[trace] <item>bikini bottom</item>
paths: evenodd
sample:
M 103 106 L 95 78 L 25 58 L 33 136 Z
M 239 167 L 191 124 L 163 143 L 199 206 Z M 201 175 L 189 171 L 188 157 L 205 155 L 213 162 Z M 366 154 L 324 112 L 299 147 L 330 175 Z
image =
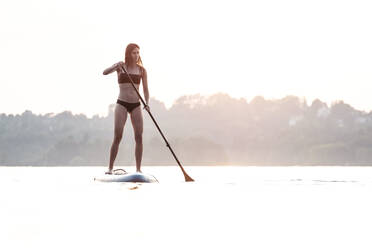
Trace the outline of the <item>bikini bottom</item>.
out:
M 117 102 L 115 102 L 125 107 L 129 113 L 133 112 L 131 111 L 142 104 L 139 102 L 132 103 L 130 102 L 123 101 L 119 99 L 117 99 Z

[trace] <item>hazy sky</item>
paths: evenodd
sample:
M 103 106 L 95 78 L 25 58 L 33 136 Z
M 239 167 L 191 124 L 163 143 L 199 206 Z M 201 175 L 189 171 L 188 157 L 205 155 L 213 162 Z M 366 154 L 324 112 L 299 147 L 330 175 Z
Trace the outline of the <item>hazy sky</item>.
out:
M 218 92 L 225 92 L 234 97 L 245 97 L 249 102 L 256 94 L 269 98 L 280 98 L 290 94 L 306 97 L 309 104 L 316 97 L 330 104 L 336 100 L 342 100 L 361 110 L 372 111 L 372 1 L 349 0 L 275 1 L 200 1 L 139 1 L 102 1 L 2 0 L 0 4 L 1 37 L 0 42 L 0 113 L 21 113 L 28 109 L 35 113 L 59 112 L 67 110 L 77 113 L 106 115 L 108 105 L 115 102 L 119 92 L 116 73 L 105 76 L 101 75 L 104 69 L 123 58 L 126 45 L 131 42 L 139 44 L 144 65 L 148 72 L 150 96 L 162 101 L 169 107 L 175 99 L 182 95 L 198 93 L 208 95 Z

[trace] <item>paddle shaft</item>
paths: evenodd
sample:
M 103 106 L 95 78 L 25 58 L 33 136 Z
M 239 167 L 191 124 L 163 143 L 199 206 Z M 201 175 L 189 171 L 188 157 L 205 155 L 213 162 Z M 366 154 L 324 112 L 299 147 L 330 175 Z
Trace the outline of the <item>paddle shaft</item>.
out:
M 151 112 L 146 108 L 145 108 L 148 113 L 155 124 L 158 130 L 163 138 L 165 142 L 167 147 L 168 147 L 180 168 L 184 175 L 185 179 L 185 181 L 194 181 L 186 172 L 171 147 L 164 135 L 156 121 Z M 135 86 L 133 81 L 129 74 L 124 67 L 125 66 L 120 66 L 128 76 L 130 80 L 130 82 L 135 90 L 144 106 L 148 106 L 147 105 L 141 96 L 139 92 Z

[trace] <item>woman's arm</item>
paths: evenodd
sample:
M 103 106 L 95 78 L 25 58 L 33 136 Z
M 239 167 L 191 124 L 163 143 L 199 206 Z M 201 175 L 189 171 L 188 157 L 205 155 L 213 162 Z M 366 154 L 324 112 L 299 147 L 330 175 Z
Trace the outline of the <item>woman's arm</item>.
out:
M 147 76 L 147 72 L 145 68 L 143 66 L 143 74 L 142 78 L 143 86 L 143 90 L 146 104 L 148 105 L 149 103 L 149 92 L 148 85 Z
M 103 75 L 107 75 L 113 72 L 113 71 L 117 71 L 119 69 L 119 65 L 120 66 L 125 62 L 120 61 L 120 62 L 114 64 L 108 68 L 103 71 Z

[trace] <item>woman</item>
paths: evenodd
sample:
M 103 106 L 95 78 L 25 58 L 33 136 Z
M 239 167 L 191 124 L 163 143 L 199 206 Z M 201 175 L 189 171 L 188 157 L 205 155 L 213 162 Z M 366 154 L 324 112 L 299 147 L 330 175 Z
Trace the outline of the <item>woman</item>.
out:
M 113 142 L 111 146 L 109 167 L 106 174 L 112 174 L 114 161 L 118 152 L 119 145 L 123 135 L 123 131 L 127 118 L 129 112 L 134 131 L 135 143 L 136 172 L 141 172 L 141 163 L 143 148 L 142 140 L 143 126 L 143 120 L 142 111 L 140 107 L 141 103 L 137 93 L 133 87 L 129 78 L 125 71 L 128 73 L 138 91 L 141 79 L 143 84 L 143 89 L 146 105 L 145 107 L 147 111 L 151 111 L 148 105 L 149 101 L 149 93 L 147 79 L 147 72 L 143 66 L 141 58 L 139 54 L 139 45 L 131 43 L 126 47 L 125 54 L 125 62 L 121 61 L 104 70 L 103 75 L 107 75 L 115 71 L 117 72 L 118 80 L 120 91 L 115 107 L 114 122 L 114 135 Z M 124 66 L 125 72 L 123 69 Z

